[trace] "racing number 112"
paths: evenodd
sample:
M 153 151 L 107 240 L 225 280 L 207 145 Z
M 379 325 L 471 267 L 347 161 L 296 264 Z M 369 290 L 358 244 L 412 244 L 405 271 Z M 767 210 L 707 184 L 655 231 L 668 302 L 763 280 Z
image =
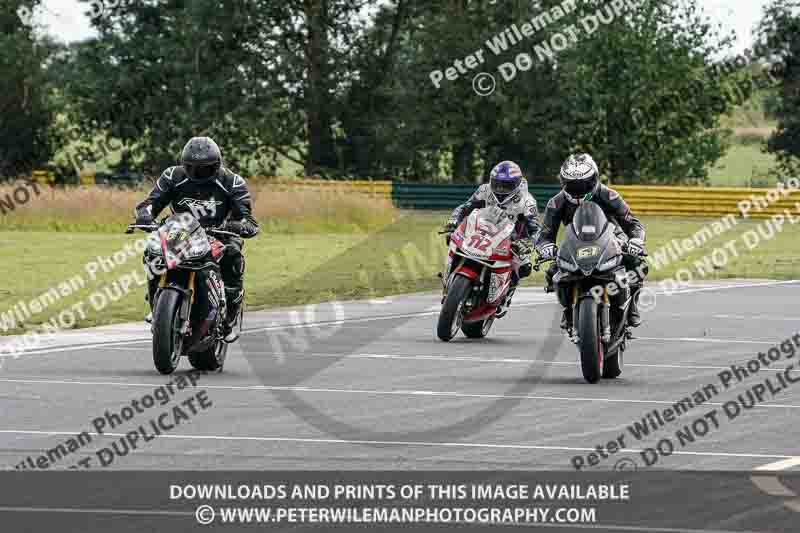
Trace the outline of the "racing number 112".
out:
M 470 246 L 478 249 L 481 251 L 485 251 L 491 243 L 491 239 L 485 239 L 483 235 L 477 234 L 473 234 L 471 238 Z

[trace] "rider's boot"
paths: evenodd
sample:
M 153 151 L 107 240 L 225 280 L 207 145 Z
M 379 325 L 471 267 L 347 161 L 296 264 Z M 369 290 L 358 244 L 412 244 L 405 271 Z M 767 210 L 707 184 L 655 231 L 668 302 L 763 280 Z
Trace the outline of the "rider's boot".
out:
M 512 299 L 521 278 L 514 272 L 512 272 L 512 276 L 511 285 L 503 301 L 500 305 L 495 315 L 495 318 L 502 318 L 506 315 L 511 304 Z
M 572 312 L 571 308 L 563 308 L 561 321 L 560 328 L 564 330 L 569 330 L 572 326 Z
M 495 315 L 495 318 L 503 318 L 507 313 L 510 306 L 513 295 L 517 287 L 511 287 L 508 292 L 504 300 L 499 307 Z
M 145 300 L 148 304 L 149 310 L 144 319 L 146 323 L 151 324 L 153 323 L 153 304 L 155 293 L 155 288 L 154 283 L 150 282 L 148 286 L 148 291 L 145 296 Z
M 235 342 L 239 337 L 240 324 L 239 323 L 244 294 L 243 290 L 236 288 L 226 288 L 227 311 L 225 323 L 223 326 L 224 342 L 229 343 Z
M 571 306 L 563 309 L 561 322 L 560 327 L 565 333 L 568 337 L 571 342 L 577 343 L 578 339 L 575 330 L 573 322 L 572 310 Z
M 641 325 L 641 316 L 638 307 L 638 303 L 640 288 L 638 288 L 633 290 L 630 307 L 628 315 L 628 326 L 635 328 Z

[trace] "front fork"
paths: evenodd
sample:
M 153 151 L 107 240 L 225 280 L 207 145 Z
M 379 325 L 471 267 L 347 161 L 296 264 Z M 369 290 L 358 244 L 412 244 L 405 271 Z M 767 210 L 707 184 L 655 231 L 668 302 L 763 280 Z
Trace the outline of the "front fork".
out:
M 600 329 L 602 333 L 602 340 L 607 346 L 611 339 L 611 333 L 610 310 L 611 306 L 607 290 L 604 288 L 601 302 L 599 305 Z
M 448 289 L 456 273 L 459 269 L 466 261 L 466 259 L 460 256 L 454 254 L 448 256 L 444 272 L 439 274 L 442 281 L 442 297 L 441 302 L 443 305 L 447 295 Z M 481 287 L 484 282 L 488 271 L 487 267 L 481 267 L 475 280 Z
M 196 286 L 196 272 L 190 270 L 186 284 L 186 288 L 180 286 L 176 283 L 170 283 L 167 277 L 168 271 L 161 275 L 155 297 L 157 299 L 161 291 L 169 289 L 181 292 L 184 296 L 181 300 L 181 305 L 179 313 L 179 317 L 181 325 L 179 332 L 183 336 L 191 333 L 191 312 L 192 306 L 195 302 Z
M 599 299 L 598 306 L 599 330 L 601 336 L 601 340 L 607 345 L 611 340 L 611 328 L 610 311 L 611 305 L 607 289 L 604 287 L 602 295 Z M 577 284 L 572 287 L 572 291 L 573 329 L 577 323 L 580 298 L 580 291 Z M 585 297 L 595 298 L 594 294 Z

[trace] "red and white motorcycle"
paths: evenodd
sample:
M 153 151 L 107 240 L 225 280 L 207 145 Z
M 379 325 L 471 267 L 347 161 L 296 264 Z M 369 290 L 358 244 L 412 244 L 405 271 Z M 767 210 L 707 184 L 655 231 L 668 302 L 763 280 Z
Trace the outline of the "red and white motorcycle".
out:
M 515 259 L 511 246 L 512 236 L 516 228 L 515 217 L 495 205 L 473 211 L 450 236 L 449 250 L 445 272 L 442 278 L 444 291 L 437 329 L 438 337 L 443 341 L 448 341 L 455 337 L 460 328 L 468 338 L 483 338 L 488 334 L 496 318 L 500 318 L 505 314 L 503 308 L 511 290 L 513 270 L 531 259 Z

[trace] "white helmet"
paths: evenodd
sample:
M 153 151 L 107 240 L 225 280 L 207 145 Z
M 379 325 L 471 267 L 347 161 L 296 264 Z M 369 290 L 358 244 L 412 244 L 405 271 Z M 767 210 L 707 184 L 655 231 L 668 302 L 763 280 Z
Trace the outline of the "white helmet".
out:
M 600 185 L 599 169 L 597 165 L 590 155 L 585 153 L 570 155 L 561 167 L 559 179 L 562 187 L 566 194 L 570 199 L 577 200 L 582 198 L 587 194 L 596 192 Z

